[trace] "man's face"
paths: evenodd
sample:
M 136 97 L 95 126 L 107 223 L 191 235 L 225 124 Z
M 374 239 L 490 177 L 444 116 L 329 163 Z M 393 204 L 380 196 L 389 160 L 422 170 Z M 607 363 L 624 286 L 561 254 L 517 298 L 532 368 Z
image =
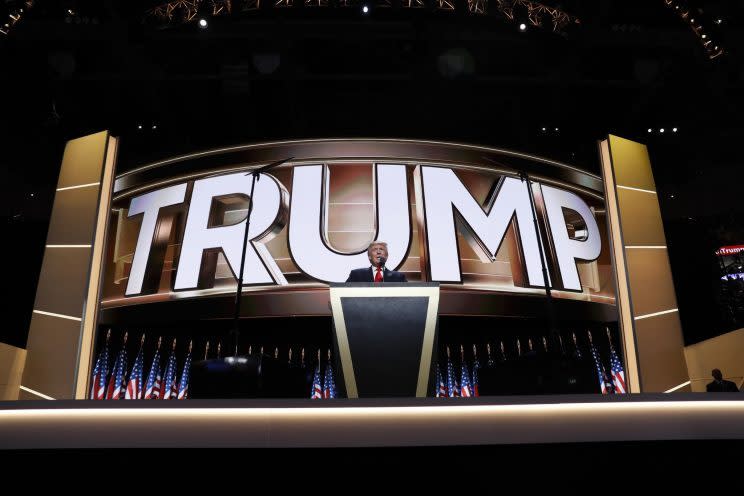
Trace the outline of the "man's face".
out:
M 371 247 L 368 251 L 368 256 L 371 264 L 377 266 L 379 263 L 380 257 L 388 258 L 388 251 L 385 245 L 377 244 Z

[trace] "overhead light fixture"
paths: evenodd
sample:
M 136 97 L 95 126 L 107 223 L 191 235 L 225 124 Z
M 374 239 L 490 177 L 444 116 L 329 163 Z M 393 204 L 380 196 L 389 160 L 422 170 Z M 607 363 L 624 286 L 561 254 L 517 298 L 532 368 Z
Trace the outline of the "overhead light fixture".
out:
M 202 19 L 199 20 L 198 23 L 201 28 L 204 29 L 208 26 L 207 20 L 202 18 Z
M 648 133 L 651 133 L 652 132 L 652 128 L 648 128 Z
M 520 31 L 525 31 L 527 27 L 525 23 L 521 23 L 519 26 Z
M 676 128 L 675 126 L 672 130 L 672 132 L 676 133 L 678 130 L 677 126 Z
M 362 12 L 365 14 L 367 14 L 369 11 L 369 7 L 366 5 L 365 4 L 362 8 Z
M 661 128 L 660 131 L 660 133 L 664 133 L 665 132 L 664 128 Z

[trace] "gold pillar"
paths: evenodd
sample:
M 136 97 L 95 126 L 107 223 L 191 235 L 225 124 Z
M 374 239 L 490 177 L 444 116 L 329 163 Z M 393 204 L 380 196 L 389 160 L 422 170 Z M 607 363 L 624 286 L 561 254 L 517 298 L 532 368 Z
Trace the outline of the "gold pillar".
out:
M 618 288 L 617 297 L 623 343 L 627 365 L 627 380 L 630 392 L 690 391 L 688 374 L 685 360 L 683 338 L 655 183 L 646 146 L 611 134 L 606 140 L 600 142 L 600 154 L 602 163 L 614 266 Z
M 69 141 L 65 149 L 58 181 L 28 337 L 26 363 L 23 374 L 20 399 L 65 399 L 86 397 L 87 378 L 91 360 L 93 333 L 98 304 L 102 257 L 113 179 L 117 140 L 106 131 Z

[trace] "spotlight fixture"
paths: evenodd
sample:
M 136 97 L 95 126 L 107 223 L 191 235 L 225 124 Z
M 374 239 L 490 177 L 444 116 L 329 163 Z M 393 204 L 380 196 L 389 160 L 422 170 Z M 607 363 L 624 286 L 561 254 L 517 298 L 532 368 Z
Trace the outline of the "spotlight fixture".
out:
M 723 20 L 724 19 L 719 18 L 717 19 L 716 19 L 715 23 L 719 25 L 722 24 Z
M 141 130 L 142 129 L 142 125 L 141 124 L 137 126 L 138 130 Z
M 152 126 L 152 130 L 156 130 L 157 129 L 157 125 L 153 124 Z
M 542 131 L 545 132 L 546 130 L 546 128 L 544 127 L 542 127 Z
M 557 126 L 555 129 L 556 132 L 559 132 L 559 128 Z
M 702 34 L 701 37 L 702 39 L 706 39 L 707 37 L 707 35 L 706 34 Z
M 369 11 L 369 7 L 366 5 L 365 4 L 362 8 L 362 12 L 365 14 L 367 14 Z
M 525 23 L 521 23 L 519 26 L 519 30 L 522 31 L 526 31 L 527 26 L 526 25 Z
M 677 126 L 676 128 L 675 126 L 672 130 L 672 132 L 676 133 L 678 130 Z
M 664 127 L 663 129 L 662 127 L 660 130 L 660 133 L 664 133 L 665 131 Z
M 207 28 L 208 24 L 206 20 L 206 19 L 201 18 L 198 22 L 199 26 L 203 29 Z
M 652 128 L 648 128 L 648 133 L 652 133 L 653 129 L 652 131 Z

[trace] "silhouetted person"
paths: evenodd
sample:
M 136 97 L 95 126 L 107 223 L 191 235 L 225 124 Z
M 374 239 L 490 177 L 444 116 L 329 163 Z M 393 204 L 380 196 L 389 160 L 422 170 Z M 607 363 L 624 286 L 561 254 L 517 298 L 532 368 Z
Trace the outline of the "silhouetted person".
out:
M 738 392 L 738 389 L 735 383 L 731 381 L 723 379 L 721 371 L 718 369 L 713 369 L 712 374 L 714 381 L 706 385 L 706 392 Z

